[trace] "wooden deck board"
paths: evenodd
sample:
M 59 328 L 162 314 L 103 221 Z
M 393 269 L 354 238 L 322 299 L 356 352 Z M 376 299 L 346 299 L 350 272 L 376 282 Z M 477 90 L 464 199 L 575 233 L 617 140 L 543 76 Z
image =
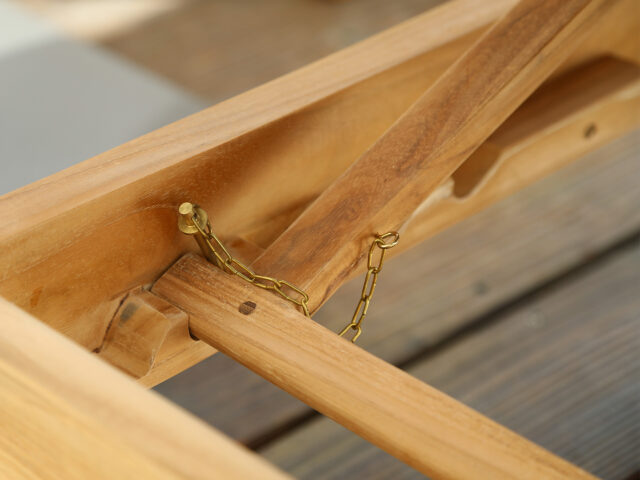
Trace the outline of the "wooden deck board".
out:
M 188 2 L 179 9 L 155 18 L 129 31 L 120 33 L 102 42 L 104 46 L 214 102 L 225 99 L 273 79 L 410 18 L 440 4 L 444 0 L 359 0 L 339 1 L 281 0 L 236 2 L 232 1 L 214 2 L 199 0 Z
M 640 298 L 637 293 L 640 282 L 640 238 L 636 237 L 630 245 L 576 275 L 571 275 L 494 319 L 489 326 L 467 336 L 449 347 L 409 368 L 409 372 L 600 477 L 610 479 L 625 479 L 639 468 L 637 454 L 640 449 L 640 409 L 636 401 L 640 393 L 640 356 Z M 299 478 L 424 478 L 419 474 L 323 417 L 319 417 L 262 450 L 266 457 Z
M 390 262 L 380 280 L 360 344 L 364 348 L 393 363 L 401 364 L 442 341 L 480 316 L 528 290 L 579 264 L 640 228 L 640 172 L 637 166 L 640 136 L 636 133 L 606 147 L 426 242 L 422 245 Z M 157 390 L 232 436 L 251 445 L 259 445 L 282 429 L 309 415 L 308 407 L 222 355 L 217 355 L 158 386 Z M 335 330 L 343 326 L 358 297 L 361 279 L 356 279 L 341 290 L 314 318 Z

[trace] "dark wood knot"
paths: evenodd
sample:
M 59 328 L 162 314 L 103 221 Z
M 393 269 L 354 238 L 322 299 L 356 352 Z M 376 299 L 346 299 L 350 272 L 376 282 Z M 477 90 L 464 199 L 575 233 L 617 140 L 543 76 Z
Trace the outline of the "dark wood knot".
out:
M 250 314 L 254 311 L 256 307 L 256 303 L 250 301 L 246 301 L 239 306 L 239 312 L 245 315 L 249 315 Z

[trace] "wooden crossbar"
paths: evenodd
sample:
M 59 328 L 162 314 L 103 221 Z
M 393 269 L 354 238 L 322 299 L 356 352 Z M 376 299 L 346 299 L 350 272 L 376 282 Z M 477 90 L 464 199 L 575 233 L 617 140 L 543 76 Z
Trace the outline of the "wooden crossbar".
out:
M 537 480 L 541 479 L 592 478 L 587 473 L 541 448 L 391 365 L 370 354 L 302 315 L 291 304 L 268 292 L 248 284 L 239 278 L 223 272 L 199 256 L 187 255 L 170 268 L 154 286 L 153 291 L 188 313 L 192 333 L 319 411 L 425 474 L 435 479 L 515 478 Z

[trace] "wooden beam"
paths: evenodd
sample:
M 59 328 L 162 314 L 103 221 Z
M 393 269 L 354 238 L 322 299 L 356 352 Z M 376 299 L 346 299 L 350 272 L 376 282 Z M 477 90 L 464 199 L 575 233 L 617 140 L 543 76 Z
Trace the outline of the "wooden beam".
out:
M 154 286 L 153 291 L 189 313 L 191 331 L 195 335 L 346 427 L 432 478 L 502 478 L 536 479 L 592 478 L 588 474 L 385 362 L 375 357 L 305 317 L 287 302 L 234 276 L 226 274 L 198 256 L 188 254 L 168 270 Z
M 522 0 L 437 80 L 388 131 L 311 205 L 255 262 L 254 270 L 285 279 L 303 289 L 312 298 L 309 305 L 312 311 L 321 306 L 351 274 L 366 255 L 367 247 L 376 233 L 400 230 L 429 195 L 448 178 L 569 55 L 580 43 L 603 12 L 616 3 L 601 0 Z
M 612 58 L 605 57 L 576 69 L 545 84 L 537 91 L 452 174 L 451 180 L 435 191 L 433 201 L 424 202 L 412 216 L 403 232 L 400 244 L 388 253 L 393 256 L 430 237 L 533 182 L 555 171 L 591 151 L 640 126 L 640 69 L 638 65 Z
M 125 478 L 182 479 L 237 478 L 283 479 L 290 478 L 266 462 L 154 393 L 145 390 L 107 364 L 0 297 L 0 318 L 2 325 L 0 340 L 0 426 L 0 477 L 15 479 L 104 479 Z
M 0 198 L 0 294 L 88 349 L 100 348 L 127 292 L 152 282 L 179 256 L 198 247 L 175 229 L 175 207 L 187 199 L 200 203 L 213 218 L 215 231 L 230 245 L 241 237 L 256 245 L 256 252 L 269 246 L 309 204 L 359 157 L 488 27 L 514 4 L 514 0 L 486 0 L 479 9 L 476 0 L 454 0 L 400 25 L 277 80 L 128 143 L 71 168 Z M 595 31 L 553 75 L 565 73 L 577 65 L 608 53 L 640 62 L 640 45 L 636 39 L 640 17 L 634 14 L 637 0 L 619 0 L 600 18 Z M 142 382 L 152 385 L 188 367 L 208 353 L 187 342 L 184 352 L 153 368 Z M 458 204 L 456 210 L 472 211 L 468 204 Z M 436 230 L 425 224 L 425 235 Z M 411 243 L 406 235 L 401 245 Z
M 402 243 L 388 253 L 394 256 L 485 207 L 489 204 L 517 190 L 611 140 L 640 125 L 640 66 L 617 59 L 603 58 L 556 78 L 539 89 L 464 163 L 454 173 L 449 181 L 440 187 L 415 212 L 402 234 Z M 171 320 L 162 321 L 162 315 L 141 306 L 139 295 L 133 294 L 124 301 L 111 325 L 100 354 L 147 385 L 152 385 L 215 352 L 203 342 L 196 343 L 187 333 L 169 339 L 172 346 L 171 355 L 162 354 L 165 335 L 160 335 L 161 323 L 172 324 Z M 229 245 L 244 259 L 254 259 L 262 252 L 237 240 Z M 148 348 L 141 353 L 140 344 L 146 344 Z M 127 322 L 122 322 L 121 317 L 126 313 Z M 359 268 L 350 273 L 360 273 Z M 145 354 L 136 358 L 137 353 Z
M 556 78 L 539 89 L 465 162 L 456 170 L 449 181 L 442 185 L 420 205 L 403 231 L 401 245 L 388 253 L 395 255 L 507 195 L 557 169 L 587 152 L 640 125 L 640 66 L 617 59 L 603 58 Z M 153 296 L 142 293 L 131 293 L 121 305 L 111 324 L 103 346 L 99 350 L 101 356 L 147 385 L 152 385 L 209 356 L 215 351 L 203 342 L 196 342 L 188 335 L 186 313 L 182 322 L 177 324 Z M 256 246 L 237 240 L 228 245 L 243 259 L 254 259 L 262 253 Z M 180 327 L 182 334 L 167 336 L 170 326 Z M 359 268 L 350 273 L 360 273 Z

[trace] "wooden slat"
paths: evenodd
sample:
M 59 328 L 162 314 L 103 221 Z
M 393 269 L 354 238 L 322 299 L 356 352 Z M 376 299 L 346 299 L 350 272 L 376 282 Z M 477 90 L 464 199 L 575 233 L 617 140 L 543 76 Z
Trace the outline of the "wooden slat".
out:
M 374 234 L 400 230 L 429 195 L 452 174 L 511 113 L 561 64 L 586 36 L 593 24 L 614 2 L 579 0 L 521 0 L 505 17 L 501 19 L 457 62 L 446 71 L 431 88 L 414 103 L 388 131 L 311 205 L 255 262 L 255 269 L 292 282 L 307 292 L 311 298 L 309 308 L 314 311 L 327 300 L 365 258 L 366 247 Z
M 497 421 L 604 479 L 625 480 L 638 471 L 640 411 L 637 400 L 640 395 L 640 332 L 639 328 L 640 242 L 637 236 L 634 243 L 590 268 L 573 275 L 491 320 L 491 324 L 413 365 L 408 372 L 439 388 Z M 302 479 L 418 479 L 423 477 L 328 419 L 319 417 L 260 451 L 268 458 Z
M 572 268 L 640 228 L 640 170 L 637 165 L 640 152 L 640 135 L 636 132 L 601 149 L 547 178 L 451 228 L 388 263 L 380 280 L 359 344 L 363 348 L 390 362 L 402 363 L 438 343 L 474 320 L 524 292 Z M 224 355 L 216 356 L 158 386 L 157 390 L 233 437 L 253 445 L 260 443 L 291 423 L 310 414 L 308 407 Z M 335 332 L 345 325 L 360 293 L 362 278 L 347 283 L 313 318 Z
M 224 273 L 201 257 L 190 254 L 183 257 L 166 272 L 154 286 L 153 291 L 188 312 L 190 329 L 195 336 L 234 358 L 319 411 L 335 420 L 422 472 L 437 478 L 567 478 L 591 478 L 587 474 L 491 421 L 318 325 L 271 292 L 258 289 L 237 277 Z
M 248 478 L 283 479 L 287 476 L 157 395 L 147 391 L 88 352 L 0 297 L 0 316 L 2 327 L 0 342 L 0 477 L 8 479 L 84 479 L 144 478 L 173 479 Z

